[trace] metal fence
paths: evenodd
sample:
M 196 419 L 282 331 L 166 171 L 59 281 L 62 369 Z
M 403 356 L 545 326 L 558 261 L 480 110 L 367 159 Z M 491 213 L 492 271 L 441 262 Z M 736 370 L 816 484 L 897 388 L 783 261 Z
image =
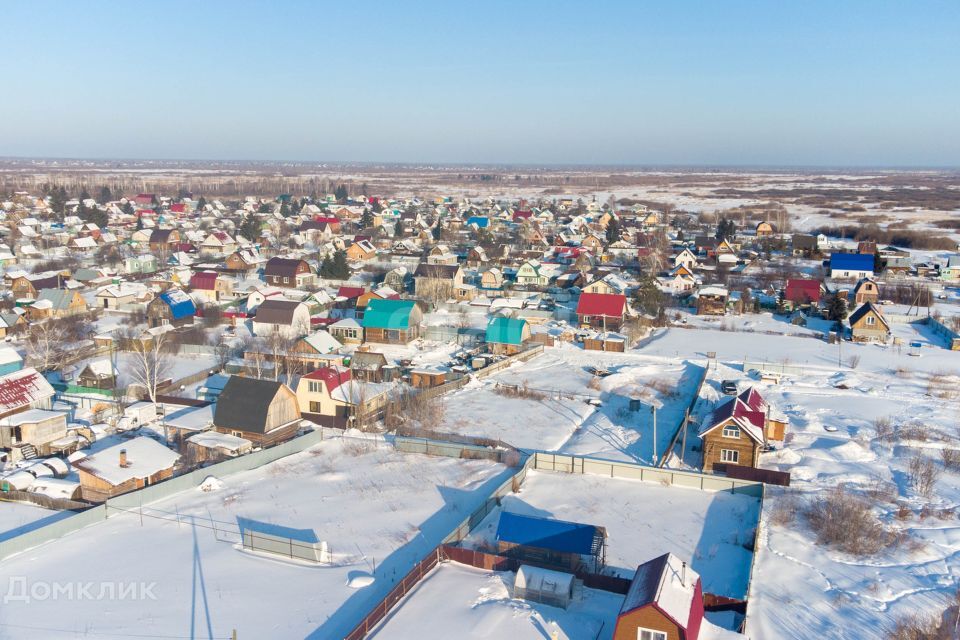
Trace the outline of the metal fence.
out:
M 754 369 L 764 373 L 770 373 L 784 375 L 794 375 L 801 376 L 805 375 L 805 368 L 803 367 L 786 363 L 777 363 L 765 361 L 756 361 L 744 360 L 743 365 L 743 371 L 748 372 Z
M 762 495 L 763 483 L 692 472 L 664 469 L 627 462 L 611 461 L 587 457 L 541 452 L 536 452 L 532 457 L 534 469 L 567 473 L 601 475 L 614 478 L 623 478 L 697 489 L 705 491 L 725 491 L 757 497 Z

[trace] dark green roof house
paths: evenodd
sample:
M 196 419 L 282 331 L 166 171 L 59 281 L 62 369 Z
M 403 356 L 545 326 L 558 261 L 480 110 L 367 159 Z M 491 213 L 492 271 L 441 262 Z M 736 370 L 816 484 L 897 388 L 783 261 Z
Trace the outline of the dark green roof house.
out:
M 531 335 L 530 327 L 525 320 L 505 317 L 496 317 L 489 322 L 486 332 L 486 341 L 494 353 L 503 353 L 510 354 L 519 352 L 524 342 L 530 339 Z
M 371 299 L 366 307 L 361 324 L 364 329 L 364 334 L 366 342 L 372 342 L 394 344 L 406 344 L 419 337 L 423 316 L 421 311 L 414 301 L 408 300 L 386 299 Z

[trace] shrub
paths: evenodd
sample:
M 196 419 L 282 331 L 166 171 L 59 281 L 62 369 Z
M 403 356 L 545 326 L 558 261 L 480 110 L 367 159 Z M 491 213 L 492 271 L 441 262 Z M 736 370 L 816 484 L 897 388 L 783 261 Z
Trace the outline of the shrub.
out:
M 910 458 L 908 469 L 908 476 L 910 484 L 917 493 L 925 497 L 930 497 L 936 484 L 941 474 L 941 469 L 936 465 L 934 461 L 919 453 Z
M 950 637 L 941 633 L 939 620 L 934 616 L 929 616 L 916 613 L 910 613 L 898 618 L 889 636 L 889 640 L 939 640 Z
M 882 417 L 876 419 L 873 424 L 878 442 L 883 443 L 888 443 L 892 441 L 894 434 L 894 429 L 891 421 L 889 417 Z
M 849 492 L 842 485 L 814 499 L 805 509 L 805 515 L 816 534 L 818 543 L 832 546 L 841 551 L 855 555 L 868 555 L 876 553 L 888 546 L 894 541 L 894 537 L 879 521 L 873 512 L 870 503 L 866 500 Z
M 942 461 L 945 468 L 951 471 L 956 471 L 960 470 L 960 449 L 945 449 L 947 448 L 941 450 Z

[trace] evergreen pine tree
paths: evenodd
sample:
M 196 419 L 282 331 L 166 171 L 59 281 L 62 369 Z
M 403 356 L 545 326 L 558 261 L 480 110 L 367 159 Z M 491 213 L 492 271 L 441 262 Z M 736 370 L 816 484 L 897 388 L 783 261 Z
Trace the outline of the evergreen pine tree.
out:
M 198 211 L 201 210 L 206 207 L 207 203 L 206 199 L 202 196 L 200 196 L 197 202 L 196 208 Z
M 620 240 L 621 232 L 619 221 L 615 218 L 611 218 L 606 227 L 606 240 L 609 245 Z
M 362 215 L 361 220 L 361 227 L 365 229 L 370 228 L 374 225 L 374 214 L 372 210 L 368 208 L 365 208 Z
M 100 190 L 99 202 L 104 205 L 113 200 L 113 195 L 109 186 L 102 186 Z

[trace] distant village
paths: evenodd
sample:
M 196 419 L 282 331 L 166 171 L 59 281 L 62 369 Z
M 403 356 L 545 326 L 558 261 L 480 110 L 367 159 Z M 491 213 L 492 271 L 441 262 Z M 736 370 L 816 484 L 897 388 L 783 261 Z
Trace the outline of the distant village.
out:
M 512 435 L 463 432 L 458 438 L 436 423 L 433 402 L 490 374 L 560 348 L 621 354 L 642 347 L 660 327 L 736 329 L 728 324 L 734 317 L 774 318 L 780 326 L 808 328 L 810 337 L 838 346 L 838 369 L 856 369 L 856 361 L 844 361 L 844 343 L 876 343 L 907 352 L 919 346 L 893 332 L 895 322 L 920 320 L 949 349 L 960 350 L 960 317 L 932 311 L 946 284 L 960 282 L 960 253 L 943 257 L 872 243 L 790 231 L 784 212 L 764 207 L 705 213 L 561 196 L 548 200 L 395 199 L 351 193 L 342 184 L 331 194 L 255 196 L 232 202 L 185 192 L 118 194 L 105 187 L 74 194 L 53 186 L 44 193 L 14 192 L 0 202 L 0 487 L 6 498 L 73 512 L 222 462 L 271 449 L 317 431 L 410 436 L 492 450 L 511 449 Z M 790 421 L 753 383 L 721 380 L 721 401 L 708 413 L 679 409 L 682 423 L 668 447 L 658 448 L 655 416 L 652 449 L 638 464 L 745 481 L 787 484 L 790 475 L 763 468 L 764 453 L 789 447 Z M 614 638 L 697 638 L 705 608 L 698 575 L 673 553 L 656 558 L 636 558 L 641 569 L 621 587 L 625 599 Z M 581 571 L 586 558 L 602 564 L 605 531 L 558 519 L 545 523 L 519 516 L 499 521 L 498 553 L 523 562 L 522 577 L 531 593 Z M 558 394 L 549 379 L 496 387 L 508 397 Z M 776 384 L 790 363 L 749 371 L 755 381 Z M 598 386 L 613 371 L 599 361 L 588 373 Z M 637 395 L 624 411 L 639 411 L 649 401 Z M 549 597 L 570 599 L 573 585 Z M 711 595 L 707 607 L 730 604 Z M 708 370 L 717 355 L 704 353 Z

